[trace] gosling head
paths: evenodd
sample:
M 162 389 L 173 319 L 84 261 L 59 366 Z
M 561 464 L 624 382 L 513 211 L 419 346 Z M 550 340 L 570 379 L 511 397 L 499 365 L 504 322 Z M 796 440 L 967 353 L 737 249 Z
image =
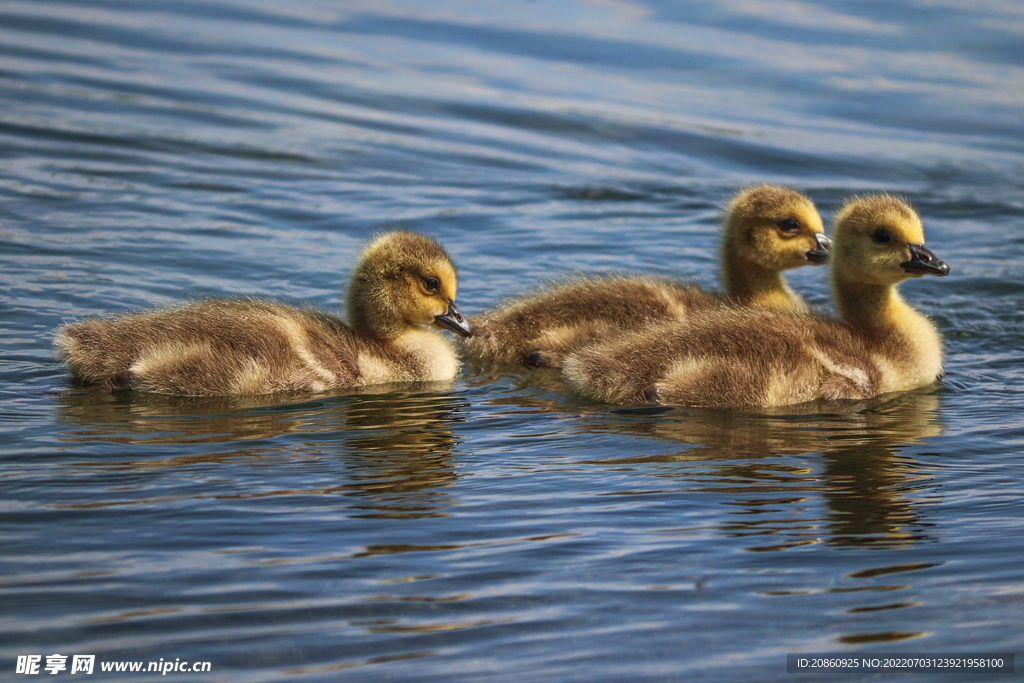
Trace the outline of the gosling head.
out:
M 462 336 L 472 336 L 472 329 L 456 305 L 457 275 L 450 257 L 438 243 L 428 237 L 405 231 L 394 231 L 379 236 L 364 250 L 353 271 L 347 293 L 347 306 L 351 324 L 358 331 L 387 339 L 395 338 L 412 327 L 432 326 L 450 330 Z
M 825 235 L 820 215 L 812 201 L 801 193 L 792 189 L 774 185 L 757 185 L 741 190 L 731 201 L 726 210 L 722 250 L 723 274 L 727 279 L 734 270 L 737 276 L 752 271 L 777 272 L 809 264 L 820 265 L 828 260 L 831 242 Z
M 833 278 L 837 281 L 879 286 L 893 286 L 910 277 L 920 277 L 927 274 L 942 276 L 950 274 L 949 266 L 924 246 L 924 233 L 922 223 L 916 211 L 899 197 L 887 194 L 874 194 L 850 199 L 835 216 Z

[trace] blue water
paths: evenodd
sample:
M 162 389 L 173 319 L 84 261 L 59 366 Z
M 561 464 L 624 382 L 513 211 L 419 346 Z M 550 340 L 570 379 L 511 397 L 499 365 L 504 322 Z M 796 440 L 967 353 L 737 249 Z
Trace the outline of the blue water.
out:
M 521 0 L 500 3 L 361 1 L 59 2 L 0 2 L 0 616 L 0 679 L 32 680 L 15 673 L 18 656 L 47 655 L 79 655 L 96 655 L 96 679 L 149 680 L 156 674 L 102 672 L 102 662 L 209 661 L 209 673 L 169 673 L 177 681 L 788 681 L 786 653 L 1014 653 L 1024 668 L 1024 508 L 1021 495 L 1024 391 L 1024 10 L 1015 0 L 913 2 Z M 715 284 L 717 224 L 723 202 L 740 186 L 761 180 L 800 187 L 829 215 L 851 193 L 881 190 L 903 193 L 924 217 L 929 247 L 950 264 L 952 276 L 906 282 L 903 296 L 934 320 L 946 339 L 946 376 L 933 388 L 823 412 L 614 411 L 570 397 L 556 373 L 470 363 L 451 385 L 390 386 L 356 393 L 203 400 L 124 394 L 61 398 L 70 381 L 50 350 L 51 332 L 64 321 L 207 295 L 259 295 L 335 308 L 354 257 L 373 232 L 397 223 L 442 240 L 460 267 L 459 306 L 471 314 L 568 272 L 639 271 Z M 793 271 L 789 282 L 816 306 L 829 303 L 825 271 Z M 1015 680 L 1015 674 L 901 673 L 905 681 Z M 800 680 L 879 680 L 885 673 L 799 675 Z

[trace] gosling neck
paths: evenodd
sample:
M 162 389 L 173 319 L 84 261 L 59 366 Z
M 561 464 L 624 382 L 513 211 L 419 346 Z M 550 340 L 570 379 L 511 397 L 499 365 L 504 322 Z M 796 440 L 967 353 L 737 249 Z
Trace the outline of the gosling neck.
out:
M 388 340 L 395 339 L 403 333 L 408 326 L 394 309 L 389 297 L 379 292 L 368 289 L 350 287 L 347 297 L 348 320 L 352 330 L 358 334 L 382 340 Z
M 780 271 L 767 269 L 748 262 L 740 267 L 724 262 L 721 275 L 726 294 L 732 299 L 745 304 L 765 306 L 775 309 L 784 309 L 798 307 L 793 304 L 797 299 L 783 277 Z
M 920 316 L 912 307 L 905 303 L 894 285 L 874 285 L 859 283 L 855 286 L 850 283 L 836 281 L 833 285 L 836 306 L 841 318 L 849 325 L 861 329 L 875 332 L 898 331 L 901 322 L 910 316 L 915 317 Z

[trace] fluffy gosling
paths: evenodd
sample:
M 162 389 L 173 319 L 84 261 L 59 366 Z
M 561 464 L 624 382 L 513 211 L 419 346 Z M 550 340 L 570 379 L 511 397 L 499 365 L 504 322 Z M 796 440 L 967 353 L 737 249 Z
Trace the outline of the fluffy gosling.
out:
M 491 361 L 560 368 L 563 357 L 591 343 L 666 320 L 684 320 L 694 312 L 719 305 L 724 299 L 743 306 L 762 306 L 777 310 L 807 312 L 806 303 L 788 287 L 781 271 L 809 264 L 818 265 L 827 261 L 830 243 L 823 233 L 822 220 L 810 199 L 795 190 L 772 185 L 755 185 L 737 193 L 726 208 L 720 249 L 721 271 L 724 295 L 672 280 L 639 276 L 579 277 L 556 285 L 553 289 L 507 303 L 497 309 L 470 318 L 476 334 L 461 344 L 465 355 Z
M 449 380 L 455 377 L 459 366 L 452 344 L 436 330 L 441 327 L 469 337 L 472 329 L 455 305 L 457 274 L 449 256 L 438 243 L 422 235 L 397 230 L 382 235 L 366 247 L 353 270 L 346 296 L 350 327 L 330 312 L 253 299 L 210 299 L 181 305 L 66 324 L 57 331 L 54 342 L 58 356 L 79 381 L 111 390 L 133 390 L 164 394 L 198 396 L 249 395 L 293 391 L 316 392 L 392 382 Z

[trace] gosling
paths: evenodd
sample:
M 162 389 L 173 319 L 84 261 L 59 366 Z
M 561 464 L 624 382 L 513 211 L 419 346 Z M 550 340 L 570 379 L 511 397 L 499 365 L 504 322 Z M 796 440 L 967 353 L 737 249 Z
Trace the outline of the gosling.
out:
M 570 387 L 583 397 L 611 403 L 657 403 L 694 406 L 760 408 L 783 406 L 815 400 L 864 399 L 887 393 L 906 391 L 933 383 L 942 375 L 942 341 L 933 323 L 901 299 L 895 286 L 910 277 L 949 275 L 949 267 L 924 245 L 923 227 L 917 213 L 901 199 L 884 193 L 850 199 L 837 214 L 833 236 L 832 284 L 839 320 L 722 306 L 683 326 L 671 322 L 585 349 L 567 359 L 562 372 Z
M 695 311 L 718 306 L 725 300 L 741 306 L 761 306 L 777 310 L 808 312 L 807 304 L 787 286 L 781 271 L 809 264 L 820 265 L 828 259 L 830 242 L 824 234 L 820 215 L 810 199 L 795 190 L 772 185 L 756 185 L 738 192 L 726 208 L 720 252 L 721 272 L 724 295 L 672 280 L 639 276 L 577 277 L 553 288 L 509 303 L 493 311 L 469 318 L 475 330 L 474 338 L 461 343 L 465 355 L 491 361 L 559 368 L 565 356 L 591 343 L 667 320 L 684 320 Z
M 68 323 L 57 331 L 54 341 L 57 354 L 77 380 L 104 390 L 132 390 L 171 395 L 210 396 L 268 394 L 287 391 L 318 392 L 392 382 L 451 380 L 459 369 L 454 347 L 437 329 L 443 328 L 468 337 L 473 331 L 455 304 L 458 275 L 445 249 L 428 237 L 404 231 L 385 232 L 366 247 L 355 267 L 346 293 L 350 327 L 334 314 L 313 308 L 295 308 L 277 302 L 253 299 L 209 299 L 172 307 Z

